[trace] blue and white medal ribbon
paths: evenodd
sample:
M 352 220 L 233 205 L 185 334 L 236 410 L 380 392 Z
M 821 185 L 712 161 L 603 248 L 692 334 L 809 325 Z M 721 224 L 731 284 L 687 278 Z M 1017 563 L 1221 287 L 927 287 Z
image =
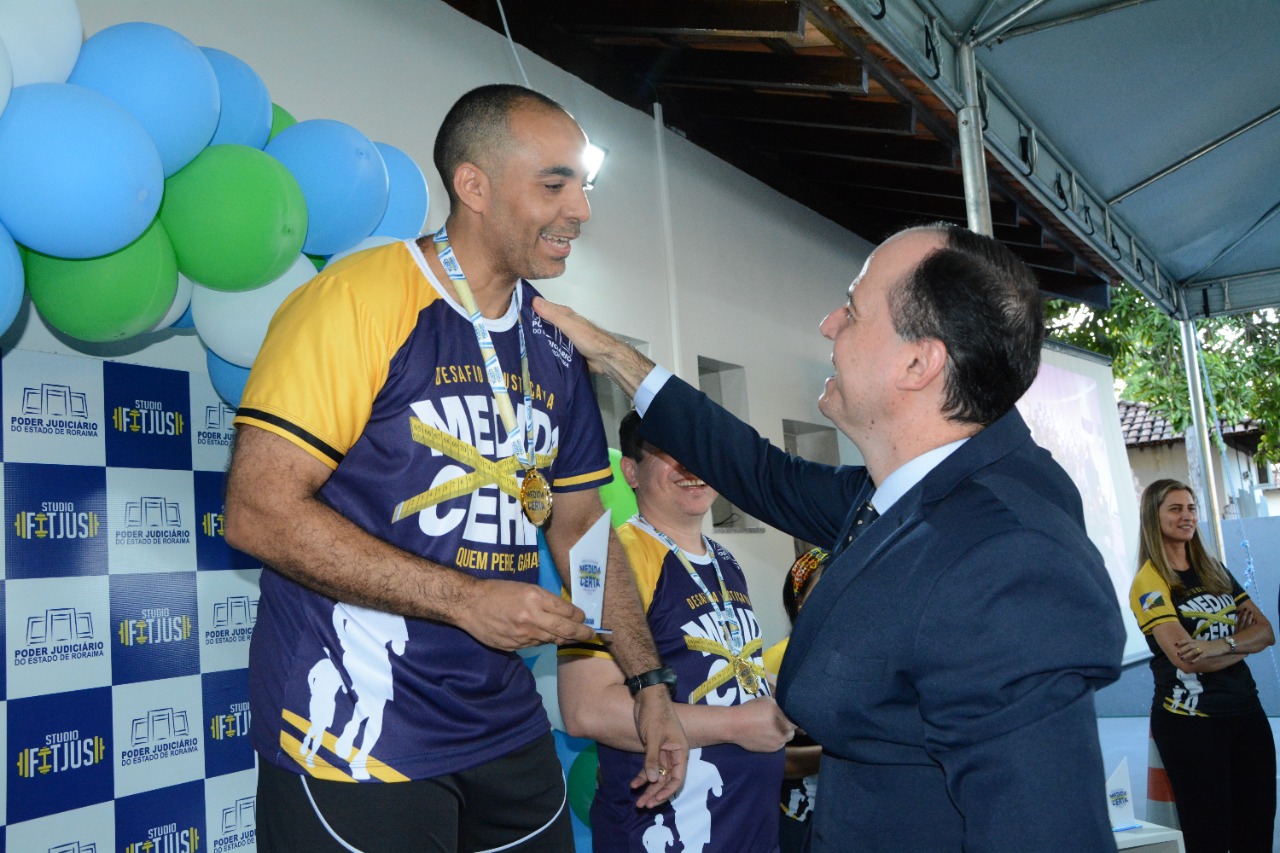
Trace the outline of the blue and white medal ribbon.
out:
M 520 502 L 528 518 L 536 527 L 543 525 L 551 513 L 552 495 L 547 482 L 535 467 L 532 386 L 529 373 L 526 344 L 520 315 L 523 286 L 518 282 L 515 291 L 517 324 L 524 396 L 525 429 L 522 437 L 510 399 L 510 395 L 492 339 L 465 276 L 449 242 L 446 229 L 443 225 L 433 237 L 439 259 L 471 321 L 481 352 L 486 376 L 491 387 L 494 401 L 507 433 L 507 444 L 524 471 L 520 492 Z
M 731 663 L 738 681 L 745 691 L 754 695 L 760 691 L 760 685 L 750 661 L 743 658 L 744 639 L 740 624 L 731 605 L 727 588 L 715 551 L 715 547 L 705 536 L 701 538 L 716 575 L 720 589 L 720 605 L 716 600 L 681 548 L 666 534 L 647 521 L 641 513 L 635 516 L 674 554 L 709 603 L 713 618 L 720 629 L 731 656 Z

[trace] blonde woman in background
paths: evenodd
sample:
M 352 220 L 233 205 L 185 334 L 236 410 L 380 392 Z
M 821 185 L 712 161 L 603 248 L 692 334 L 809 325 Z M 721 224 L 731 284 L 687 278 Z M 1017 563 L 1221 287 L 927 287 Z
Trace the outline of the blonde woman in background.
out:
M 1207 553 L 1201 541 L 1195 497 L 1186 483 L 1161 479 L 1148 486 L 1141 499 L 1140 567 L 1130 591 L 1130 605 L 1151 649 L 1155 688 L 1150 727 L 1172 786 L 1187 853 L 1271 851 L 1276 800 L 1276 757 L 1272 732 L 1244 657 L 1275 643 L 1270 622 L 1222 564 Z

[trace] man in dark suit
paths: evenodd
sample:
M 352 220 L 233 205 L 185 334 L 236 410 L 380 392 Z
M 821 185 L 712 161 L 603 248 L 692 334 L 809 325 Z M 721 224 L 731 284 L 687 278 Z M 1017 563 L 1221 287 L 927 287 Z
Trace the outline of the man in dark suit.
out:
M 612 376 L 642 409 L 644 439 L 664 447 L 745 511 L 803 540 L 830 545 L 834 557 L 795 626 L 779 681 L 779 702 L 786 713 L 824 748 L 811 844 L 814 851 L 1113 851 L 1093 693 L 1118 677 L 1124 641 L 1120 610 L 1100 556 L 1086 535 L 1079 493 L 1049 453 L 1035 444 L 1014 405 L 1036 377 L 1044 331 L 1039 291 L 1029 270 L 998 242 L 949 225 L 901 231 L 876 249 L 848 291 L 848 300 L 824 319 L 820 330 L 832 341 L 835 375 L 827 379 L 818 408 L 859 447 L 867 467 L 820 465 L 783 453 L 700 393 L 566 308 L 536 300 L 535 309 L 569 335 L 596 371 Z

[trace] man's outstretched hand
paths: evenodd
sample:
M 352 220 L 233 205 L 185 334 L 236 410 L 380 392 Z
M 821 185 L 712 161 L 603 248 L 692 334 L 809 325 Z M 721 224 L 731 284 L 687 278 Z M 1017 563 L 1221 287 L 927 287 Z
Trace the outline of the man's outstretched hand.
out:
M 629 398 L 634 396 L 636 390 L 655 364 L 629 344 L 597 326 L 567 306 L 551 302 L 542 297 L 535 297 L 531 305 L 539 315 L 556 326 L 574 345 L 585 358 L 591 371 L 609 376 Z

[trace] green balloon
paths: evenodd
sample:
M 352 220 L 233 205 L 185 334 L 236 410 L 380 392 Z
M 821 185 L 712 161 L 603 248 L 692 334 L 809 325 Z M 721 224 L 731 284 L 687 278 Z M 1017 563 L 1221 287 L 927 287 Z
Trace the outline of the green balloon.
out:
M 297 120 L 286 110 L 273 102 L 272 107 L 272 122 L 269 135 L 268 142 L 283 130 L 297 123 Z
M 590 809 L 597 790 L 598 755 L 597 744 L 593 742 L 576 757 L 570 767 L 566 780 L 568 801 L 574 814 L 586 825 L 590 827 Z
M 608 452 L 614 481 L 598 489 L 603 506 L 611 511 L 611 525 L 616 528 L 627 522 L 638 510 L 634 492 L 626 482 L 620 469 L 621 451 L 609 447 Z
M 260 150 L 244 145 L 222 144 L 207 147 L 192 162 L 167 179 L 159 215 L 173 243 L 180 271 L 197 283 L 216 290 L 237 292 L 257 288 L 279 278 L 297 259 L 307 232 L 306 204 L 299 184 L 283 164 Z
M 52 327 L 76 339 L 92 342 L 107 342 L 124 340 L 149 331 L 163 318 L 173 303 L 178 285 L 178 270 L 174 250 L 158 217 L 133 243 L 110 254 L 88 259 L 63 259 L 28 250 L 25 263 L 27 288 L 39 313 Z

